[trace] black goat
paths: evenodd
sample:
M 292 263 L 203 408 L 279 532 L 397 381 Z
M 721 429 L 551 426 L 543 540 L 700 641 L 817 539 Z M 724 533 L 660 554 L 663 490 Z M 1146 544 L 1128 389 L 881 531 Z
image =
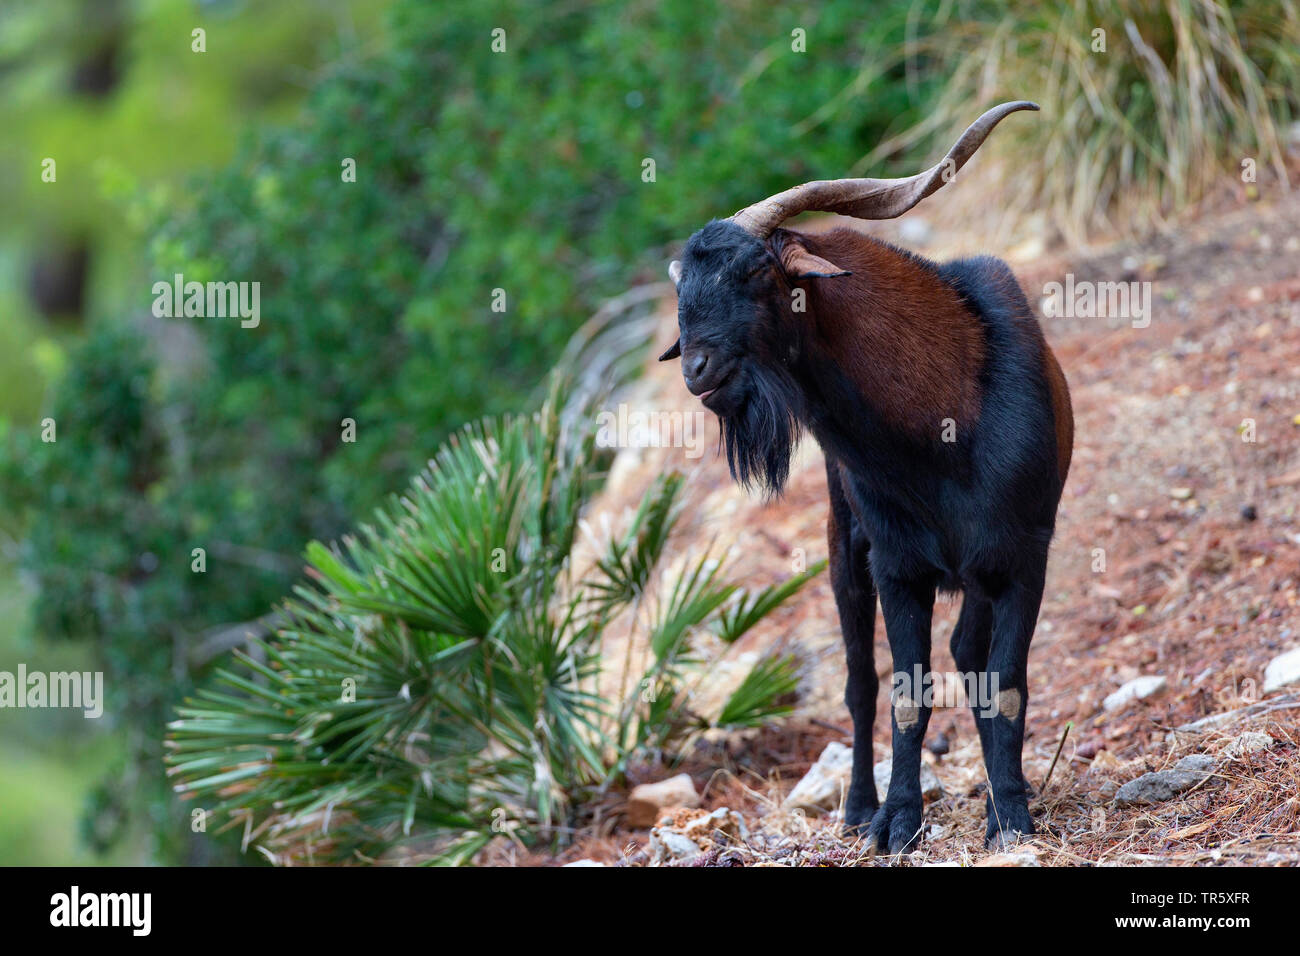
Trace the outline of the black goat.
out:
M 1034 832 L 1021 765 L 1027 698 L 1027 656 L 1039 611 L 1049 544 L 1071 454 L 1074 423 L 1064 377 L 1012 272 L 1001 260 L 985 256 L 940 265 L 848 229 L 813 235 L 777 228 L 786 218 L 813 209 L 875 219 L 898 217 L 949 180 L 1004 116 L 1036 105 L 1016 101 L 989 111 L 967 130 L 943 162 L 920 175 L 900 180 L 857 179 L 807 183 L 696 231 L 669 270 L 678 290 L 680 338 L 661 358 L 681 357 L 686 387 L 721 418 L 728 462 L 735 480 L 779 494 L 801 429 L 810 430 L 825 451 L 830 509 L 828 533 L 832 581 L 848 658 L 846 700 L 855 725 L 854 762 L 845 820 L 851 832 L 866 831 L 870 844 L 893 853 L 912 849 L 922 828 L 922 801 L 919 780 L 922 741 L 931 712 L 931 621 L 936 589 L 965 592 L 950 648 L 967 684 L 989 778 L 987 843 Z M 879 806 L 872 778 L 872 730 L 878 687 L 872 652 L 877 593 L 893 658 L 892 728 L 893 772 L 884 806 Z

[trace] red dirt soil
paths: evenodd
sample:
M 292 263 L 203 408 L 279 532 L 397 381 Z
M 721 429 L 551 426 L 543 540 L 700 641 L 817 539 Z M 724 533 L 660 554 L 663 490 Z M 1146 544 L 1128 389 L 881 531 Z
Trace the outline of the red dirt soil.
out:
M 1075 456 L 1059 514 L 1042 613 L 1030 660 L 1030 700 L 1025 757 L 1027 777 L 1040 788 L 1067 722 L 1074 725 L 1047 790 L 1030 802 L 1040 833 L 1027 850 L 1044 863 L 1300 863 L 1299 703 L 1206 735 L 1166 739 L 1168 731 L 1193 719 L 1238 708 L 1257 698 L 1266 663 L 1300 641 L 1300 191 L 1268 203 L 1244 203 L 1142 244 L 1122 244 L 1099 254 L 1057 254 L 1017 268 L 1032 304 L 1050 281 L 1150 281 L 1150 326 L 1136 329 L 1128 317 L 1041 319 L 1069 380 L 1076 418 Z M 824 574 L 742 640 L 739 652 L 796 649 L 805 665 L 797 715 L 779 727 L 715 742 L 686 761 L 709 807 L 730 806 L 771 837 L 723 862 L 862 863 L 835 835 L 836 816 L 794 820 L 778 803 L 830 740 L 849 741 L 838 624 L 828 578 Z M 728 578 L 759 588 L 788 576 L 801 554 L 809 564 L 825 555 L 825 482 L 819 449 L 806 441 L 783 499 L 771 503 L 748 497 L 731 482 L 717 446 L 716 420 L 705 411 L 704 456 L 691 461 L 682 449 L 623 449 L 593 512 L 624 513 L 661 471 L 676 468 L 688 473 L 688 500 L 673 548 L 696 555 L 713 542 L 730 550 Z M 927 838 L 908 864 L 982 860 L 983 770 L 972 718 L 963 708 L 934 711 L 928 738 L 944 732 L 952 748 L 934 764 L 946 794 L 926 809 Z M 1246 728 L 1267 731 L 1277 742 L 1270 749 L 1225 763 L 1212 781 L 1166 803 L 1139 809 L 1119 808 L 1111 799 L 1117 785 L 1193 751 L 1219 752 L 1231 736 Z M 620 829 L 617 796 L 559 858 L 504 849 L 485 862 L 552 865 L 584 857 L 624 864 L 643 863 L 646 832 Z M 651 363 L 626 400 L 633 409 L 692 412 L 701 410 L 681 384 L 678 363 Z M 1165 693 L 1112 713 L 1102 712 L 1104 696 L 1139 674 L 1167 677 Z M 954 670 L 946 647 L 959 602 L 940 600 L 934 623 L 935 670 Z M 888 749 L 888 693 L 882 693 L 876 725 L 877 759 Z M 675 333 L 675 304 L 664 302 L 660 340 L 650 346 L 667 346 Z M 877 664 L 886 689 L 891 668 L 882 625 L 878 623 Z M 678 771 L 645 770 L 645 780 Z

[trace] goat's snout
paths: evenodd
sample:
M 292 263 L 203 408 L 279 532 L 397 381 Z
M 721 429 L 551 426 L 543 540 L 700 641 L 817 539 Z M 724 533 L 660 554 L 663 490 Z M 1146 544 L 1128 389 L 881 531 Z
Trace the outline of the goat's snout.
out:
M 682 357 L 683 378 L 689 392 L 703 401 L 724 385 L 732 376 L 737 364 L 736 359 L 724 349 L 694 347 L 683 350 Z M 716 410 L 715 406 L 707 406 Z
M 682 367 L 685 381 L 689 389 L 693 392 L 697 392 L 697 384 L 702 383 L 709 364 L 710 354 L 707 350 L 699 349 L 694 349 L 683 356 Z

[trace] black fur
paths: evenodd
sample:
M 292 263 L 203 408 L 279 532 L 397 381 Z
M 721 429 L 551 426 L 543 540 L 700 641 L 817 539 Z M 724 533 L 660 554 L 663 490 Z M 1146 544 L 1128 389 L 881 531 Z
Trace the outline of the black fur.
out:
M 779 495 L 788 479 L 790 462 L 801 433 L 800 419 L 801 395 L 791 376 L 760 367 L 743 370 L 747 401 L 737 410 L 722 419 L 722 432 L 729 469 L 734 479 L 746 487 L 759 486 L 768 497 Z
M 929 680 L 932 611 L 936 590 L 963 590 L 965 597 L 951 647 L 959 671 L 997 676 L 998 690 L 1016 695 L 972 702 L 990 781 L 987 839 L 991 842 L 1033 832 L 1021 762 L 1027 694 L 1027 656 L 1040 605 L 1047 555 L 1065 475 L 1058 473 L 1055 413 L 1045 367 L 1045 344 L 1036 319 L 1005 263 L 987 256 L 938 265 L 921 260 L 937 282 L 953 288 L 979 323 L 985 343 L 979 416 L 954 444 L 919 437 L 886 420 L 806 327 L 779 307 L 789 290 L 770 247 L 728 223 L 714 221 L 691 237 L 684 252 L 679 309 L 683 361 L 706 349 L 710 362 L 687 385 L 698 394 L 722 383 L 704 402 L 722 418 L 729 465 L 734 479 L 779 494 L 802 426 L 812 432 L 826 453 L 833 537 L 831 575 L 846 646 L 848 672 L 846 701 L 855 723 L 854 769 L 845 818 L 850 829 L 866 828 L 874 844 L 895 853 L 913 847 L 921 829 L 920 754 L 930 710 L 921 693 Z M 897 675 L 922 674 L 915 712 L 893 708 L 893 775 L 886 803 L 878 808 L 872 777 L 872 732 L 878 685 L 871 649 L 878 593 Z
M 778 291 L 772 277 L 773 255 L 768 246 L 728 222 L 714 220 L 692 237 L 683 253 L 686 265 L 678 291 L 682 350 L 687 354 L 706 348 L 721 361 L 739 363 L 725 391 L 711 397 L 707 405 L 720 416 L 726 455 L 732 477 L 747 488 L 757 487 L 770 496 L 779 495 L 787 479 L 791 459 L 800 437 L 805 412 L 802 390 L 793 377 L 794 361 L 799 354 L 798 331 L 781 322 L 780 311 L 771 307 L 771 296 Z

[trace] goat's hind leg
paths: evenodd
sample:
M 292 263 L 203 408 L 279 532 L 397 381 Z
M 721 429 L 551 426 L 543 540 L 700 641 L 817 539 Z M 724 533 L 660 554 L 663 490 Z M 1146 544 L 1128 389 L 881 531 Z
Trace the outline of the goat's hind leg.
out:
M 961 678 L 979 737 L 986 771 L 986 783 L 992 780 L 993 771 L 988 762 L 996 747 L 993 720 L 1000 716 L 997 688 L 993 687 L 988 667 L 993 625 L 992 603 L 986 596 L 967 590 L 950 642 L 952 656 Z M 997 832 L 997 824 L 1000 818 L 990 786 L 986 800 L 986 811 L 991 833 Z
M 991 601 L 979 594 L 969 590 L 965 593 L 959 615 L 950 640 L 951 654 L 965 688 L 985 759 L 992 746 L 991 729 L 988 719 L 996 710 L 996 703 L 988 701 L 987 670 L 992 630 L 992 610 Z
M 876 707 L 879 681 L 875 670 L 873 643 L 877 597 L 868 563 L 869 544 L 853 516 L 841 484 L 838 464 L 828 459 L 827 474 L 830 509 L 827 526 L 830 574 L 845 646 L 847 671 L 845 702 L 853 719 L 854 735 L 852 777 L 845 807 L 844 823 L 849 834 L 858 835 L 871 820 L 879 805 L 874 784 L 872 730 Z
M 999 846 L 1034 833 L 1022 763 L 1022 756 L 1028 700 L 1027 662 L 1042 597 L 1046 559 L 1044 554 L 1042 560 L 1026 571 L 992 600 L 992 633 L 988 664 L 989 688 L 995 692 L 986 725 L 985 761 L 989 779 L 989 815 L 985 842 L 991 846 Z

